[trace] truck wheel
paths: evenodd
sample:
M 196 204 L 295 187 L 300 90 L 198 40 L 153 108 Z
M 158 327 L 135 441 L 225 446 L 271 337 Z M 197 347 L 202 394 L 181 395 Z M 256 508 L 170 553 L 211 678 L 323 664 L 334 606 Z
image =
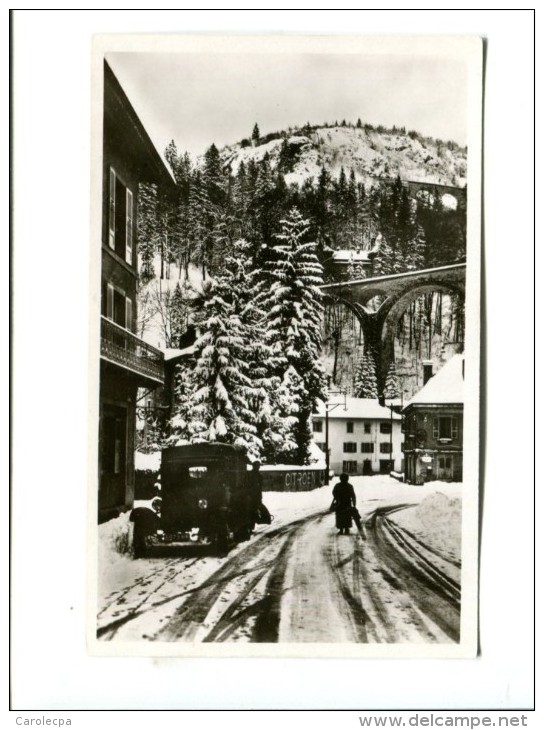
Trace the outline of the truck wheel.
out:
M 146 556 L 148 552 L 147 535 L 142 525 L 136 522 L 134 526 L 133 547 L 133 553 L 135 559 L 142 558 Z
M 241 526 L 235 534 L 235 538 L 236 542 L 242 542 L 247 541 L 250 539 L 252 532 L 251 528 L 248 526 Z
M 214 554 L 218 557 L 223 557 L 228 554 L 229 550 L 228 530 L 222 530 L 216 533 L 214 541 Z

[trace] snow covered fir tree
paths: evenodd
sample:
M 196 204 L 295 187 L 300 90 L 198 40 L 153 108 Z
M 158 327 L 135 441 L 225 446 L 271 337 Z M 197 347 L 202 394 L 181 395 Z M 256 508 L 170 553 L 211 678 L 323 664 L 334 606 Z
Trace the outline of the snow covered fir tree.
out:
M 325 397 L 325 375 L 319 359 L 321 346 L 323 307 L 319 285 L 323 283 L 321 266 L 316 254 L 316 244 L 308 240 L 309 222 L 303 218 L 299 210 L 294 207 L 281 223 L 281 228 L 272 245 L 266 252 L 261 275 L 260 290 L 257 299 L 265 311 L 264 320 L 265 340 L 271 351 L 272 374 L 280 378 L 283 389 L 292 389 L 292 400 L 297 406 L 294 440 L 297 444 L 297 460 L 302 464 L 308 459 L 311 436 L 310 417 L 318 399 Z
M 226 257 L 222 273 L 206 281 L 199 303 L 202 311 L 195 313 L 195 322 L 200 335 L 195 343 L 195 366 L 189 378 L 179 377 L 176 392 L 177 411 L 172 421 L 172 434 L 168 443 L 197 443 L 203 441 L 216 441 L 244 445 L 251 456 L 294 463 L 305 463 L 309 457 L 310 416 L 318 398 L 324 396 L 325 377 L 319 358 L 322 325 L 321 284 L 322 269 L 315 253 L 315 243 L 307 241 L 308 223 L 294 208 L 282 223 L 281 231 L 270 249 L 261 251 L 261 268 L 251 269 L 251 245 L 242 239 L 235 242 L 231 254 Z
M 355 393 L 356 397 L 378 399 L 378 386 L 376 374 L 376 365 L 374 356 L 370 348 L 364 354 L 359 366 L 357 373 L 355 385 Z

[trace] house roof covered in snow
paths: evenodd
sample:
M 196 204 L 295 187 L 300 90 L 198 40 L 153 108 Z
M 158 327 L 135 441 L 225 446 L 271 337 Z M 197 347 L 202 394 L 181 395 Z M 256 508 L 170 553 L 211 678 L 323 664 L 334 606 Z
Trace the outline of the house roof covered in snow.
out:
M 184 349 L 172 348 L 167 348 L 163 349 L 164 356 L 164 360 L 167 361 L 180 357 L 193 355 L 195 350 L 194 346 L 190 346 Z
M 406 405 L 404 410 L 412 405 L 423 404 L 436 404 L 440 405 L 445 404 L 463 404 L 463 388 L 464 378 L 463 371 L 464 355 L 458 354 L 452 357 L 426 384 Z
M 334 263 L 345 264 L 354 263 L 369 262 L 370 260 L 369 254 L 372 252 L 370 250 L 354 249 L 344 249 L 340 250 L 336 250 L 332 256 Z
M 401 416 L 393 411 L 392 416 L 389 408 L 381 406 L 377 399 L 346 397 L 345 402 L 345 408 L 343 398 L 334 396 L 329 403 L 329 419 L 345 419 L 349 420 L 362 419 L 375 419 L 384 420 L 393 418 L 393 420 L 397 421 L 401 420 Z M 325 405 L 321 402 L 314 417 L 325 417 Z M 335 407 L 331 409 L 331 406 L 337 403 Z

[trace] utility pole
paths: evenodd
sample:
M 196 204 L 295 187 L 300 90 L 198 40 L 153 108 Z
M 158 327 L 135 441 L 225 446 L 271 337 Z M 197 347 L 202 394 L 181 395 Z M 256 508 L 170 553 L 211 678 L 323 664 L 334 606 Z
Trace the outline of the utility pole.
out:
M 394 466 L 393 451 L 393 437 L 392 439 L 393 433 L 393 405 L 391 402 L 389 406 L 390 410 L 390 471 L 393 471 Z

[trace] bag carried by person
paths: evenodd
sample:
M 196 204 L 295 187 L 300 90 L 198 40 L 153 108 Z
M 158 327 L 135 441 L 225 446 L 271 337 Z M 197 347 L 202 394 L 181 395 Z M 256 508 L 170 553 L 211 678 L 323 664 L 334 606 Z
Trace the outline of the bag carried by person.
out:
M 352 510 L 351 515 L 353 519 L 362 538 L 366 540 L 366 532 L 364 526 L 362 522 L 361 516 L 357 508 L 353 507 Z
M 271 524 L 273 518 L 268 509 L 265 505 L 261 502 L 258 507 L 255 516 L 255 522 L 258 524 Z

